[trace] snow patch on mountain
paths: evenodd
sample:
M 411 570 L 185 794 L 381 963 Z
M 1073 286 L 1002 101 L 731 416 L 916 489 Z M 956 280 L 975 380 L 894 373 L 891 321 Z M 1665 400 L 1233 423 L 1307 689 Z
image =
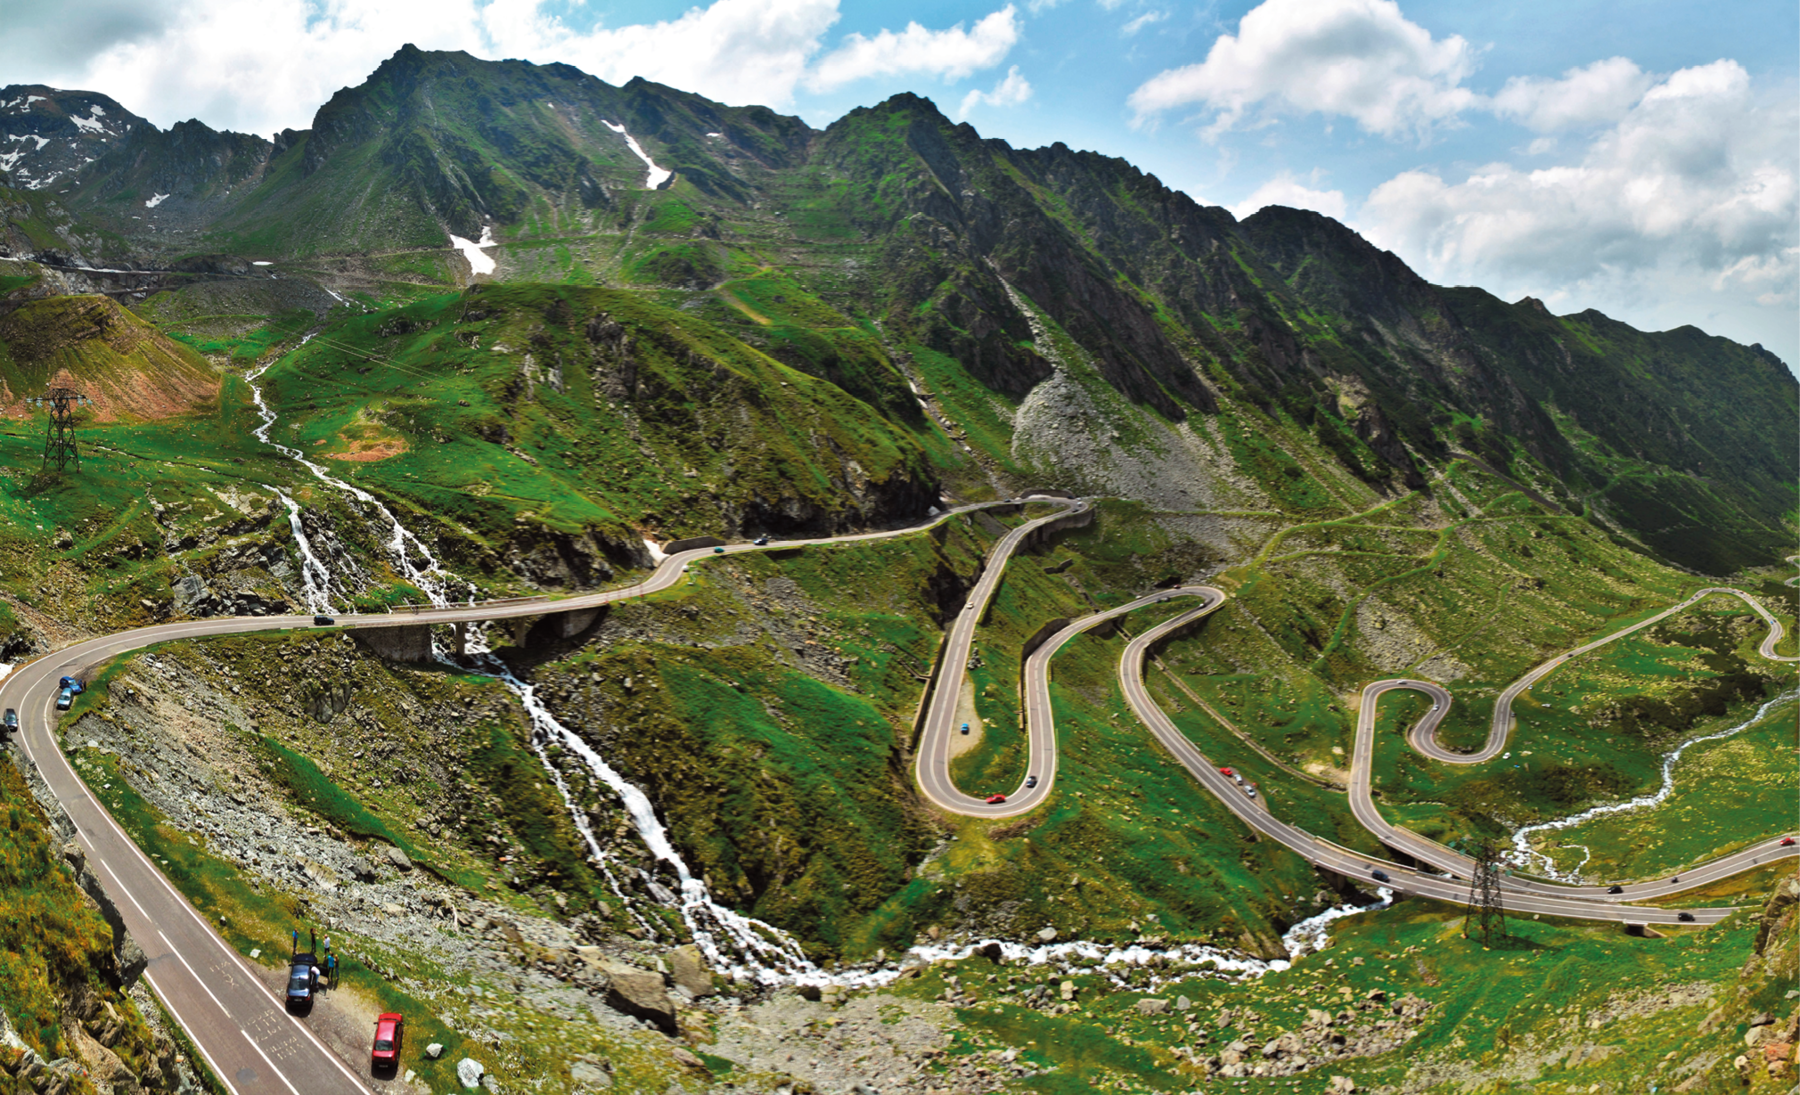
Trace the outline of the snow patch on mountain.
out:
M 482 250 L 497 245 L 492 236 L 490 226 L 484 226 L 481 238 L 477 243 L 452 234 L 449 238 L 453 247 L 460 251 L 469 263 L 472 273 L 476 275 L 491 275 L 497 268 L 497 261 Z
M 660 168 L 643 149 L 637 140 L 630 135 L 622 124 L 615 124 L 602 119 L 603 124 L 613 131 L 623 136 L 631 151 L 647 165 L 648 171 L 645 186 L 649 189 L 657 189 L 673 175 L 672 171 Z

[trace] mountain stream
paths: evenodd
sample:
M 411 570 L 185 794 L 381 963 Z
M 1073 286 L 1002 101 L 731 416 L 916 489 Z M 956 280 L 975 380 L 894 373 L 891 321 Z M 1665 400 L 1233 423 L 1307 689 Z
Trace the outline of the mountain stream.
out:
M 1776 706 L 1800 698 L 1800 690 L 1781 694 L 1762 704 L 1755 713 L 1743 722 L 1718 732 L 1694 737 L 1682 743 L 1664 757 L 1661 769 L 1661 786 L 1657 791 L 1620 802 L 1596 806 L 1573 815 L 1543 823 L 1521 827 L 1512 834 L 1513 850 L 1505 856 L 1516 867 L 1533 870 L 1558 881 L 1580 884 L 1584 881 L 1580 873 L 1591 857 L 1591 851 L 1582 844 L 1565 844 L 1564 847 L 1581 847 L 1585 854 L 1580 864 L 1566 872 L 1559 870 L 1550 856 L 1533 848 L 1531 842 L 1532 834 L 1572 828 L 1599 817 L 1649 808 L 1663 803 L 1674 790 L 1674 768 L 1684 751 L 1692 745 L 1731 737 L 1757 724 Z

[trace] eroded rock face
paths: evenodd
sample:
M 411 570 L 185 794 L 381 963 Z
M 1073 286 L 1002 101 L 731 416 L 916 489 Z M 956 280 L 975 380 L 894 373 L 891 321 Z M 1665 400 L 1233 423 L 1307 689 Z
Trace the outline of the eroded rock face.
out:
M 62 848 L 62 854 L 81 889 L 112 929 L 114 942 L 112 968 L 101 971 L 116 987 L 128 989 L 147 968 L 148 958 L 127 930 L 120 912 L 86 862 L 85 853 L 78 842 L 71 840 Z
M 1758 955 L 1764 954 L 1773 928 L 1793 906 L 1800 903 L 1800 879 L 1790 877 L 1782 881 L 1776 888 L 1764 908 L 1753 947 L 1754 952 Z

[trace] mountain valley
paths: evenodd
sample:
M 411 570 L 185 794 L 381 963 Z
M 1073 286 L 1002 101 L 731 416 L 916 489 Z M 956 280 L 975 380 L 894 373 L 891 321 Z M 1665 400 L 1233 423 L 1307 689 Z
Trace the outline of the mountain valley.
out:
M 1240 221 L 1119 160 L 1063 146 L 1015 150 L 906 93 L 820 128 L 638 79 L 617 88 L 576 69 L 404 48 L 320 108 L 310 129 L 262 138 L 185 122 L 163 131 L 104 95 L 17 84 L 0 90 L 0 601 L 0 688 L 29 724 L 8 749 L 10 918 L 0 1091 L 277 1090 L 210 1064 L 163 996 L 176 947 L 143 937 L 56 779 L 63 766 L 242 971 L 276 994 L 303 931 L 335 937 L 343 976 L 298 1022 L 360 1090 L 900 1092 L 1790 1090 L 1800 1017 L 1796 810 L 1800 382 L 1776 355 L 1687 327 L 1662 332 L 1429 282 L 1334 219 L 1274 205 Z M 1461 856 L 1501 849 L 1508 935 L 1485 946 L 1465 921 L 1469 879 L 1384 842 L 1357 813 L 1359 778 L 1384 819 Z M 80 468 L 46 469 L 43 392 L 76 388 Z M 932 703 L 957 696 L 948 776 L 966 801 L 945 805 L 922 780 Z M 412 1024 L 395 1077 L 369 1076 L 366 1028 L 389 1010 Z M 1066 624 L 1144 600 L 1056 647 L 1043 709 L 1029 699 L 1032 656 Z M 1146 697 L 1205 762 L 1206 780 L 1139 715 Z M 1527 909 L 1535 889 L 1591 890 L 1573 915 Z M 64 712 L 19 681 L 85 678 Z M 1176 620 L 1132 681 L 1120 670 L 1138 638 Z M 1337 871 L 1277 822 L 1362 865 Z M 1430 684 L 1384 697 L 1363 690 L 1393 677 Z

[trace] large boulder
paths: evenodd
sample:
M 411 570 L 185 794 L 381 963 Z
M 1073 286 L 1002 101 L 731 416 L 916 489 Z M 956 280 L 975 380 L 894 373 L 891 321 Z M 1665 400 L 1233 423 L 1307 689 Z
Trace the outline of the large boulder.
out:
M 459 1084 L 466 1089 L 478 1089 L 485 1069 L 481 1064 L 469 1058 L 465 1058 L 458 1062 L 456 1071 Z
M 713 974 L 697 946 L 687 944 L 668 951 L 666 958 L 673 982 L 697 998 L 705 997 L 714 993 Z
M 628 1015 L 649 1021 L 668 1032 L 675 1030 L 676 1011 L 667 991 L 661 974 L 618 962 L 607 961 L 600 964 L 608 982 L 605 1000 L 609 1006 Z

